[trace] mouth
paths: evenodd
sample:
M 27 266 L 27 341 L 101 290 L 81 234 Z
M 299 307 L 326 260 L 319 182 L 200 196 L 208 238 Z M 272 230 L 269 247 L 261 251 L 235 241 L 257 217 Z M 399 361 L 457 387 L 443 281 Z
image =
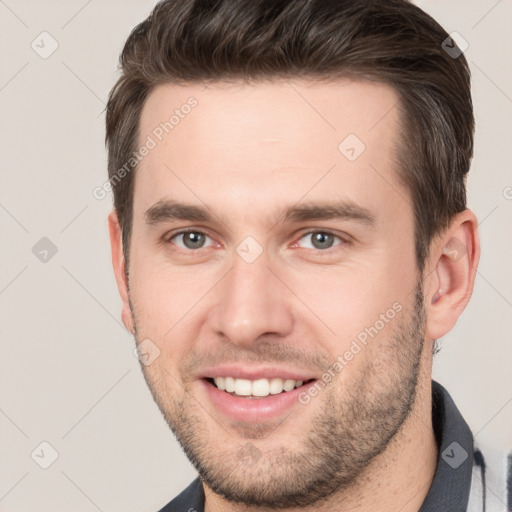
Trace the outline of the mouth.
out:
M 289 416 L 294 409 L 297 413 L 304 414 L 306 408 L 301 404 L 300 399 L 301 394 L 307 391 L 310 386 L 314 385 L 317 379 L 309 376 L 275 370 L 270 372 L 244 371 L 215 369 L 217 370 L 210 372 L 210 376 L 204 376 L 198 379 L 205 397 L 222 417 L 235 422 L 249 424 L 260 424 Z
M 217 389 L 233 396 L 249 399 L 259 399 L 290 392 L 314 381 L 314 379 L 302 380 L 298 380 L 283 378 L 261 378 L 253 380 L 226 376 L 225 377 L 205 378 L 206 381 Z

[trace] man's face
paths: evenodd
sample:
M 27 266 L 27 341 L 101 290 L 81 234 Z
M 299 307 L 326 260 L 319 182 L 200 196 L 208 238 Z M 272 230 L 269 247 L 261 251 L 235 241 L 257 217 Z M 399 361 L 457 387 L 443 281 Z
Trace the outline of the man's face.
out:
M 413 404 L 424 334 L 422 293 L 415 260 L 413 215 L 409 195 L 397 178 L 396 148 L 399 129 L 397 96 L 389 86 L 345 80 L 329 84 L 277 81 L 273 83 L 160 86 L 151 93 L 142 112 L 139 140 L 142 145 L 151 137 L 157 144 L 142 161 L 136 173 L 129 273 L 130 303 L 135 323 L 137 341 L 160 355 L 142 370 L 157 404 L 208 486 L 230 500 L 281 507 L 308 504 L 353 481 L 402 426 Z M 172 115 L 179 108 L 179 120 L 159 142 L 156 129 Z M 175 203 L 205 210 L 203 215 L 190 216 L 191 212 Z M 182 108 L 192 96 L 198 103 L 193 109 Z

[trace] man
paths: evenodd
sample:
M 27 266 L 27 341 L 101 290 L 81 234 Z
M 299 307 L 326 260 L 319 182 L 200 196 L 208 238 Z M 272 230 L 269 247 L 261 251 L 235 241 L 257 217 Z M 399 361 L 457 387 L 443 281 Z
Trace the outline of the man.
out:
M 480 252 L 476 218 L 466 205 L 465 180 L 472 156 L 474 124 L 467 62 L 455 43 L 433 19 L 406 0 L 315 1 L 309 0 L 172 0 L 158 3 L 150 17 L 132 31 L 121 56 L 122 74 L 111 93 L 107 110 L 107 141 L 115 210 L 108 216 L 114 269 L 123 304 L 122 319 L 137 341 L 145 378 L 160 409 L 200 477 L 162 510 L 233 511 L 271 510 L 402 511 L 481 510 L 481 486 L 476 471 L 483 463 L 479 451 L 474 456 L 472 434 L 446 390 L 430 379 L 436 340 L 451 330 L 470 299 Z

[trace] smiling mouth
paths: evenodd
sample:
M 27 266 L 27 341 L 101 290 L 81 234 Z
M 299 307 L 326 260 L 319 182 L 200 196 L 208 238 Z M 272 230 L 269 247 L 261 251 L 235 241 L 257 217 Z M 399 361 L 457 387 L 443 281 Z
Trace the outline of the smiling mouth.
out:
M 253 380 L 236 378 L 227 376 L 225 377 L 207 378 L 206 381 L 216 388 L 233 396 L 237 396 L 242 398 L 257 399 L 265 398 L 271 395 L 277 395 L 289 392 L 301 387 L 315 380 L 311 379 L 306 381 L 289 379 L 275 378 L 270 379 L 264 378 Z

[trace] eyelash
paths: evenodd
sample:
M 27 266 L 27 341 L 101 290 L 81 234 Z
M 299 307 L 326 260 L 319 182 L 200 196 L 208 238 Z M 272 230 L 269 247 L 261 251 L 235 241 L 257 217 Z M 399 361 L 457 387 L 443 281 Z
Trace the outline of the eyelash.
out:
M 348 239 L 334 233 L 332 231 L 316 229 L 301 233 L 298 241 L 305 237 L 316 233 L 320 233 L 333 236 L 341 242 L 325 250 L 319 249 L 314 249 L 306 248 L 309 250 L 313 250 L 321 254 L 329 254 L 337 249 L 335 247 L 344 246 L 350 243 Z M 211 238 L 207 233 L 198 229 L 188 228 L 174 233 L 170 236 L 165 237 L 165 243 L 173 243 L 172 241 L 179 236 L 189 233 L 196 233 L 204 235 L 209 238 Z M 177 248 L 180 250 L 191 253 L 196 252 L 207 247 L 201 247 L 198 249 L 187 249 Z M 294 242 L 295 247 L 298 242 Z
M 301 234 L 298 240 L 300 240 L 305 237 L 316 233 L 320 233 L 326 235 L 330 235 L 339 240 L 339 243 L 334 245 L 333 246 L 323 250 L 319 249 L 311 248 L 306 249 L 312 250 L 320 254 L 324 255 L 328 255 L 337 250 L 341 250 L 343 245 L 344 246 L 349 243 L 348 239 L 341 236 L 331 231 L 327 230 L 322 230 L 316 229 L 301 233 Z M 298 243 L 296 242 L 294 246 Z
M 210 238 L 208 234 L 198 229 L 188 228 L 188 229 L 178 231 L 178 232 L 174 233 L 170 236 L 166 236 L 165 238 L 165 242 L 170 243 L 172 243 L 172 240 L 181 235 L 183 235 L 189 233 L 195 233 L 202 234 Z M 198 252 L 199 249 L 204 249 L 204 247 L 195 250 L 193 249 L 183 249 L 179 248 L 180 250 L 184 250 L 187 252 Z

